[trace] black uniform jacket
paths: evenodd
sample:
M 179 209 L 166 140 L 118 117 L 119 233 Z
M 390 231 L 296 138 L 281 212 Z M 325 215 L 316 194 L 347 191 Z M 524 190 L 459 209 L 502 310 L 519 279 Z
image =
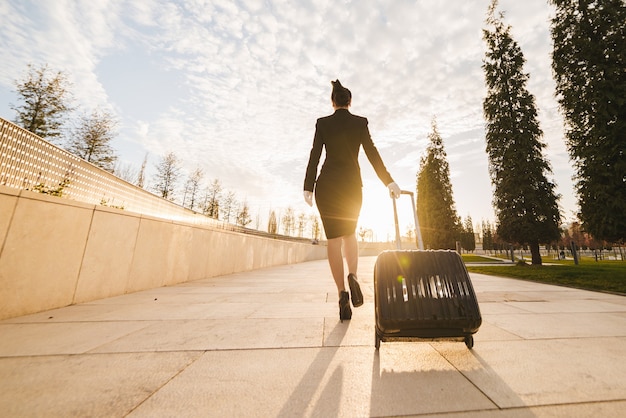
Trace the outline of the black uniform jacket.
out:
M 316 180 L 317 170 L 323 147 L 326 149 L 326 157 L 317 181 L 334 182 L 338 187 L 350 189 L 354 187 L 363 187 L 358 159 L 359 150 L 362 145 L 367 157 L 381 181 L 386 185 L 393 181 L 384 164 L 377 149 L 374 144 L 369 132 L 367 119 L 350 113 L 347 109 L 337 109 L 334 114 L 317 119 L 316 130 L 304 181 L 304 190 L 313 191 Z

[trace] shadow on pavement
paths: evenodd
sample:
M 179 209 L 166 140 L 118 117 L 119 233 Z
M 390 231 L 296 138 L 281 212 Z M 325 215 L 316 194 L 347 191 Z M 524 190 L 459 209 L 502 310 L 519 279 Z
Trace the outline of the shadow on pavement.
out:
M 473 351 L 466 350 L 464 344 L 460 344 L 468 355 L 476 358 L 481 367 L 470 370 L 472 377 L 480 376 L 479 382 L 485 383 L 489 390 L 477 385 L 474 378 L 470 378 L 466 370 L 460 370 L 446 359 L 445 355 L 427 342 L 413 343 L 386 343 L 373 355 L 370 407 L 370 416 L 401 416 L 417 414 L 459 413 L 459 415 L 474 411 L 479 416 L 490 411 L 497 412 L 503 409 L 497 402 L 505 400 L 506 405 L 513 409 L 516 417 L 529 418 L 536 416 L 530 411 L 523 409 L 524 403 L 508 385 Z M 492 397 L 494 391 L 497 399 Z
M 350 321 L 343 323 L 336 322 L 327 339 L 335 344 L 331 347 L 322 347 L 294 390 L 277 416 L 283 418 L 302 415 L 309 407 L 308 402 L 314 398 L 335 355 L 339 349 L 347 331 Z M 336 368 L 327 384 L 323 389 L 319 399 L 312 409 L 312 416 L 334 416 L 341 402 L 343 381 L 343 370 L 341 366 Z M 324 320 L 326 325 L 328 320 Z

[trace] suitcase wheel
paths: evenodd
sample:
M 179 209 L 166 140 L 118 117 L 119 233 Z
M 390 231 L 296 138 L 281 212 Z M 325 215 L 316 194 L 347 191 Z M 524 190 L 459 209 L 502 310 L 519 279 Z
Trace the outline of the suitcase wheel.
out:
M 381 339 L 378 334 L 379 333 L 375 333 L 375 346 L 376 350 L 379 350 L 381 341 Z
M 470 336 L 466 336 L 464 340 L 465 344 L 467 347 L 467 348 L 471 350 L 472 349 L 474 344 L 474 340 L 472 335 L 468 335 Z

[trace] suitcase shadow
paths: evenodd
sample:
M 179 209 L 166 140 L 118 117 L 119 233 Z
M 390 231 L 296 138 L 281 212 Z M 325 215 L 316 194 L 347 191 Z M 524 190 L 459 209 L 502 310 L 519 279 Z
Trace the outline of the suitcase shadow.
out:
M 308 408 L 309 404 L 324 382 L 324 378 L 348 330 L 350 321 L 342 323 L 337 322 L 325 341 L 331 342 L 332 346 L 322 346 L 286 402 L 277 416 L 283 418 L 303 415 Z M 318 400 L 306 414 L 313 416 L 333 416 L 339 410 L 342 396 L 344 370 L 342 366 L 337 366 L 328 380 L 327 380 Z
M 399 363 L 402 352 L 376 352 L 373 357 L 371 394 L 370 399 L 370 416 L 403 416 L 407 415 L 464 412 L 493 410 L 498 411 L 513 408 L 516 417 L 529 418 L 537 416 L 531 411 L 522 409 L 526 404 L 475 351 L 467 351 L 467 356 L 472 356 L 477 367 L 469 371 L 454 369 L 441 369 L 441 360 L 430 364 L 434 357 L 442 356 L 446 362 L 445 355 L 440 353 L 434 354 L 428 351 L 422 351 L 423 359 L 419 358 L 421 353 L 417 350 L 415 360 L 409 365 L 403 365 Z M 471 399 L 459 399 L 460 394 L 471 395 Z M 385 355 L 395 357 L 391 359 L 384 359 Z M 419 342 L 414 344 L 428 344 Z M 381 354 L 383 359 L 381 364 Z

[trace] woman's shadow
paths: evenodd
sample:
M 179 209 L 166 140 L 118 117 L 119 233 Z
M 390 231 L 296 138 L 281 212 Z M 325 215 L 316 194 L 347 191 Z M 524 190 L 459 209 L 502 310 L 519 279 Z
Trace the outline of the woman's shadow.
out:
M 336 322 L 331 332 L 326 336 L 316 356 L 282 408 L 277 417 L 285 417 L 302 416 L 308 410 L 307 416 L 334 416 L 339 409 L 342 396 L 343 376 L 344 372 L 341 365 L 335 368 L 320 394 L 319 398 L 315 404 L 309 408 L 309 404 L 322 384 L 332 362 L 346 334 L 350 321 L 342 323 Z M 323 325 L 332 324 L 333 320 L 326 318 Z

